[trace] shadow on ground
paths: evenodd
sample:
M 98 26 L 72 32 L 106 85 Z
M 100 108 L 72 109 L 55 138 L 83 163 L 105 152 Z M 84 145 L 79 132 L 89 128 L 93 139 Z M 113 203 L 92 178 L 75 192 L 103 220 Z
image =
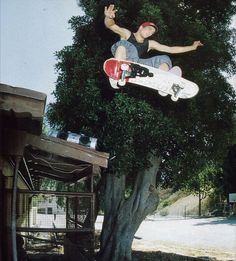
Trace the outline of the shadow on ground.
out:
M 209 222 L 199 223 L 195 224 L 194 226 L 212 225 L 224 224 L 232 226 L 236 226 L 236 217 L 231 217 L 233 218 L 224 218 L 217 220 L 210 220 Z
M 174 254 L 170 253 L 165 253 L 160 251 L 150 252 L 152 251 L 147 252 L 141 251 L 133 251 L 133 257 L 132 261 L 204 261 L 202 260 L 209 261 L 216 261 L 218 260 L 214 258 L 204 257 L 191 257 Z M 29 255 L 29 261 L 70 261 L 69 259 L 65 260 L 63 256 L 64 255 L 54 255 L 38 254 L 36 255 Z
M 133 251 L 133 260 L 131 261 L 198 261 L 202 260 L 209 261 L 215 261 L 218 259 L 206 257 L 191 257 L 179 255 L 171 253 L 165 253 L 160 251 L 150 252 L 152 251 L 147 252 L 141 251 Z

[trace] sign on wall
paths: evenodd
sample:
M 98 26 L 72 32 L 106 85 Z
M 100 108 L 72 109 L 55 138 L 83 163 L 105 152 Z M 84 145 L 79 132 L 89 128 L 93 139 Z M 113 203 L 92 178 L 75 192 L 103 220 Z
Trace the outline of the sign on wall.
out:
M 236 193 L 229 193 L 229 202 L 232 203 L 236 203 Z

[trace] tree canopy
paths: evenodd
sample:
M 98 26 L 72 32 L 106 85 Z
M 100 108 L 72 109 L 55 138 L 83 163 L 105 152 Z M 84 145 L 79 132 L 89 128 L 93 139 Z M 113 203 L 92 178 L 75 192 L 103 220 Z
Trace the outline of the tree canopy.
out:
M 184 0 L 168 0 L 162 1 L 142 0 L 112 1 L 118 9 L 116 23 L 134 32 L 143 21 L 151 21 L 157 24 L 160 32 L 152 38 L 163 44 L 170 45 L 191 45 L 194 40 L 201 40 L 205 46 L 194 52 L 175 55 L 170 55 L 174 65 L 180 65 L 183 70 L 183 77 L 198 83 L 200 89 L 199 94 L 192 99 L 182 100 L 175 103 L 168 98 L 159 96 L 156 92 L 132 85 L 127 85 L 118 91 L 114 91 L 110 88 L 108 79 L 103 72 L 103 62 L 111 56 L 110 47 L 119 38 L 104 27 L 103 9 L 111 1 L 99 1 L 81 0 L 80 5 L 84 12 L 84 16 L 70 18 L 70 25 L 74 32 L 73 44 L 65 48 L 57 53 L 58 61 L 56 67 L 58 71 L 58 76 L 55 93 L 56 102 L 50 105 L 48 111 L 48 118 L 51 124 L 63 129 L 75 132 L 82 132 L 88 135 L 97 137 L 99 141 L 99 149 L 110 153 L 112 159 L 106 172 L 105 179 L 114 175 L 118 178 L 125 175 L 125 183 L 120 183 L 113 180 L 115 186 L 124 186 L 125 190 L 120 190 L 114 200 L 123 199 L 128 188 L 135 192 L 135 183 L 140 176 L 136 173 L 144 172 L 153 166 L 153 156 L 157 157 L 161 163 L 156 170 L 156 182 L 164 186 L 181 187 L 197 173 L 205 173 L 204 168 L 221 162 L 227 147 L 232 142 L 233 118 L 236 109 L 235 92 L 222 73 L 232 74 L 236 72 L 235 55 L 235 32 L 230 26 L 231 19 L 236 10 L 234 1 L 229 0 L 223 1 L 198 0 L 194 1 Z M 113 212 L 118 210 L 113 205 Z M 103 260 L 117 260 L 104 258 Z M 148 213 L 143 210 L 144 215 Z
M 232 116 L 235 110 L 235 94 L 231 86 L 222 75 L 222 72 L 235 73 L 235 63 L 233 59 L 235 54 L 234 43 L 235 39 L 233 30 L 229 29 L 230 19 L 235 10 L 232 1 L 220 2 L 219 6 L 211 1 L 124 1 L 114 1 L 118 9 L 116 21 L 119 25 L 135 30 L 142 21 L 149 20 L 158 24 L 160 31 L 155 40 L 165 44 L 174 45 L 190 45 L 193 40 L 200 39 L 204 44 L 203 49 L 190 53 L 170 56 L 174 63 L 183 67 L 184 77 L 196 82 L 200 88 L 198 96 L 194 99 L 172 103 L 169 99 L 160 97 L 155 93 L 143 88 L 128 86 L 115 93 L 109 89 L 108 81 L 102 70 L 102 66 L 105 59 L 111 56 L 110 49 L 111 44 L 117 39 L 115 35 L 107 30 L 103 24 L 103 9 L 110 1 L 80 1 L 80 5 L 86 14 L 81 17 L 73 17 L 70 21 L 71 26 L 75 33 L 73 45 L 65 47 L 62 51 L 57 53 L 58 61 L 57 68 L 59 74 L 55 93 L 56 103 L 50 105 L 48 113 L 49 120 L 54 124 L 68 130 L 85 132 L 86 134 L 98 137 L 100 144 L 100 149 L 110 152 L 117 159 L 110 163 L 110 170 L 124 169 L 125 172 L 141 166 L 145 167 L 147 163 L 147 155 L 151 151 L 163 156 L 163 173 L 168 173 L 170 177 L 165 176 L 165 180 L 173 180 L 172 171 L 177 172 L 173 165 L 180 171 L 187 170 L 184 161 L 188 160 L 188 165 L 195 168 L 202 163 L 203 159 L 214 158 L 219 150 L 230 142 L 230 133 L 232 125 Z

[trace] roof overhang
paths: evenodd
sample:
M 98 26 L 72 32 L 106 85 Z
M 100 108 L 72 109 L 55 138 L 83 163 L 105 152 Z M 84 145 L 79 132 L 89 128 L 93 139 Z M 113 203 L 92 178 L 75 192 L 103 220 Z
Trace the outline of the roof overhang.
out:
M 0 83 L 0 111 L 1 115 L 0 120 L 2 124 L 6 127 L 15 129 L 22 130 L 38 135 L 42 134 L 42 126 L 44 113 L 46 102 L 46 94 L 39 92 L 19 87 L 14 87 Z
M 38 178 L 42 177 L 46 177 L 67 182 L 72 182 L 99 172 L 100 167 L 107 168 L 108 164 L 109 154 L 85 147 L 81 145 L 63 140 L 58 138 L 41 135 L 44 112 L 46 101 L 46 96 L 45 94 L 22 88 L 9 86 L 10 85 L 0 84 L 0 131 L 1 136 L 0 143 L 1 152 L 11 158 L 11 161 L 14 166 L 14 156 L 21 156 L 23 160 L 21 162 L 20 170 L 25 181 L 31 188 L 37 185 Z

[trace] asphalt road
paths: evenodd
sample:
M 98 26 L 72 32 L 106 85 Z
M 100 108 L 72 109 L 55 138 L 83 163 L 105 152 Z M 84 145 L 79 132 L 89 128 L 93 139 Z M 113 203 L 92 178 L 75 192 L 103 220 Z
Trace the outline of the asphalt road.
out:
M 197 247 L 207 247 L 220 248 L 230 250 L 236 250 L 236 219 L 218 218 L 196 219 L 188 219 L 178 220 L 168 219 L 170 220 L 162 219 L 156 219 L 150 217 L 142 223 L 136 234 L 137 237 L 140 237 L 144 240 L 152 241 L 159 240 L 177 243 L 181 243 L 185 245 Z
M 215 257 L 219 260 L 236 260 L 236 218 L 212 218 L 190 219 L 170 219 L 152 216 L 150 216 L 143 222 L 136 233 L 132 248 L 136 249 L 150 251 L 159 251 L 171 252 L 179 254 L 188 254 L 192 256 L 206 256 Z M 101 228 L 102 221 L 102 217 L 99 217 L 95 228 Z

